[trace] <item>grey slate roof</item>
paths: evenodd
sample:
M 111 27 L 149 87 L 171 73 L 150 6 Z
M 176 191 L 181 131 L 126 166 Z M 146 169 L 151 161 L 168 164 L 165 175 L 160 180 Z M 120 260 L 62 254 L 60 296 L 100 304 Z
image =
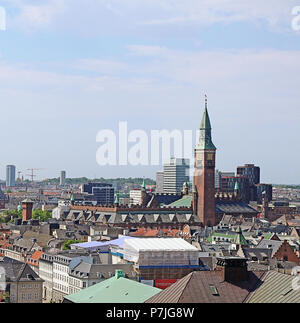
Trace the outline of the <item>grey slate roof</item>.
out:
M 80 278 L 84 278 L 97 279 L 97 278 L 104 279 L 110 278 L 114 275 L 116 270 L 118 269 L 123 271 L 127 277 L 132 278 L 134 275 L 134 273 L 132 265 L 128 264 L 117 264 L 113 265 L 103 264 L 91 264 L 84 262 L 82 262 L 76 266 L 72 271 L 71 269 L 70 275 L 76 277 Z
M 264 261 L 265 259 L 266 258 L 271 259 L 273 253 L 273 249 L 269 248 L 264 248 L 258 247 L 256 248 L 242 248 L 243 253 L 245 258 L 249 259 L 250 260 L 254 257 L 255 257 L 260 261 Z
M 31 268 L 28 264 L 25 264 L 16 260 L 5 257 L 4 257 L 2 261 L 0 261 L 0 266 L 4 268 L 5 270 L 6 280 L 7 282 L 24 281 L 42 281 L 42 280 Z
M 229 214 L 241 214 L 248 213 L 257 214 L 258 212 L 247 204 L 242 202 L 232 201 L 216 201 L 216 213 Z
M 293 281 L 297 276 L 288 275 L 276 272 L 277 271 L 269 271 L 263 279 L 263 283 L 255 292 L 248 301 L 250 303 L 300 303 L 300 289 L 296 290 L 293 289 Z
M 262 239 L 257 246 L 257 248 L 266 249 L 271 249 L 272 251 L 271 257 L 275 256 L 274 255 L 280 247 L 282 245 L 283 241 L 271 240 L 266 239 Z

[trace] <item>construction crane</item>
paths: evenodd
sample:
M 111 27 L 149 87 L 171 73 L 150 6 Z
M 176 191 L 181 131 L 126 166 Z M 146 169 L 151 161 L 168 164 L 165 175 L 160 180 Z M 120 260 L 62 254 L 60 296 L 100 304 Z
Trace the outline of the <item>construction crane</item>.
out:
M 35 171 L 44 170 L 41 168 L 33 168 L 29 169 L 26 169 L 32 172 L 30 173 L 32 174 L 27 174 L 27 176 L 31 177 L 31 181 L 33 182 L 35 177 L 38 176 L 34 173 Z

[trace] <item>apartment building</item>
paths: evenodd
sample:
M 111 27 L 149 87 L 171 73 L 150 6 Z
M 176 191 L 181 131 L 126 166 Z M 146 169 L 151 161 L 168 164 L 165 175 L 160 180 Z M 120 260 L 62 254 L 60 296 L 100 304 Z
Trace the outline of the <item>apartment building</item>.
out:
M 2 269 L 1 276 L 1 281 L 5 281 L 5 284 L 1 284 L 0 293 L 0 298 L 6 302 L 15 303 L 42 303 L 42 291 L 43 281 L 31 268 L 28 264 L 12 259 L 5 257 L 0 259 L 0 265 Z M 6 277 L 2 277 L 3 274 Z
M 40 278 L 44 280 L 42 297 L 44 302 L 48 302 L 52 301 L 53 297 L 53 261 L 54 255 L 44 253 L 40 259 L 39 260 L 39 274 Z
M 131 264 L 111 264 L 111 258 L 108 253 L 102 253 L 74 250 L 62 252 L 61 254 L 52 255 L 45 253 L 40 260 L 40 277 L 44 280 L 43 293 L 43 298 L 44 302 L 51 302 L 60 303 L 66 295 L 72 294 L 91 286 L 104 280 L 112 277 L 117 269 L 123 270 L 128 278 L 132 279 L 136 279 L 136 274 Z

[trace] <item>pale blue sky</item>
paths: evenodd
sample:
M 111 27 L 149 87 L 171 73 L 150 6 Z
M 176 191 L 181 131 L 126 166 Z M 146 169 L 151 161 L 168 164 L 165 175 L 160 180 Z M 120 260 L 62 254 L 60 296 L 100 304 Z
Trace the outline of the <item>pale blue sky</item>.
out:
M 128 121 L 129 130 L 136 129 L 183 129 L 195 130 L 199 127 L 203 111 L 203 96 L 208 93 L 214 143 L 217 147 L 217 168 L 226 171 L 235 170 L 237 165 L 251 162 L 261 166 L 262 182 L 300 184 L 299 160 L 300 156 L 299 132 L 300 112 L 300 34 L 291 28 L 293 6 L 300 5 L 298 0 L 225 0 L 8 0 L 0 2 L 7 12 L 7 31 L 0 31 L 0 71 L 1 135 L 0 178 L 5 178 L 5 164 L 15 164 L 21 172 L 33 167 L 44 168 L 39 177 L 56 177 L 63 168 L 67 171 L 67 176 L 110 177 L 148 176 L 154 178 L 157 167 L 99 167 L 96 162 L 96 133 L 102 129 L 118 129 L 118 121 Z

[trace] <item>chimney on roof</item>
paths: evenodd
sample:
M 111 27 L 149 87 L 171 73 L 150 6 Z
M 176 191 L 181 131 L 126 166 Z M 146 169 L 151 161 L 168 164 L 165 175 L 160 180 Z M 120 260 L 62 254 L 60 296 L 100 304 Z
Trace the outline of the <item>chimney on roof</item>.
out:
M 237 283 L 241 282 L 248 281 L 248 277 L 247 260 L 246 258 L 234 257 L 220 257 L 218 258 L 217 259 L 217 263 L 216 270 L 218 270 L 222 272 L 224 281 L 232 283 Z

